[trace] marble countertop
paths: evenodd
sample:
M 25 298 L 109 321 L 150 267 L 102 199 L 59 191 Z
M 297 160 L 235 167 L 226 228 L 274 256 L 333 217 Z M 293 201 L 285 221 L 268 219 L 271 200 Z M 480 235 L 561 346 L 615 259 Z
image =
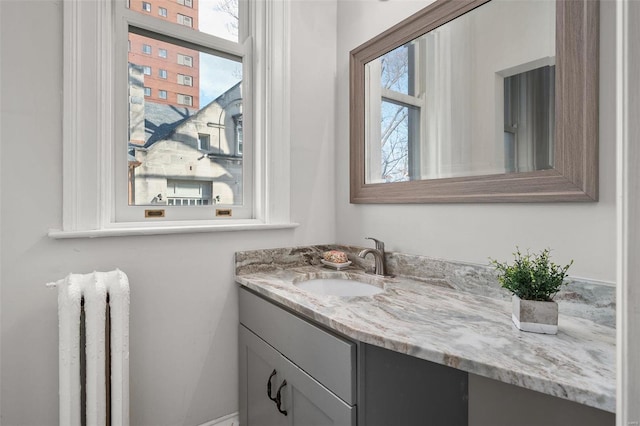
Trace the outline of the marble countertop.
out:
M 245 271 L 235 276 L 238 283 L 312 320 L 355 340 L 389 349 L 486 377 L 615 413 L 616 378 L 615 373 L 615 329 L 584 318 L 564 315 L 560 308 L 559 329 L 557 336 L 522 332 L 512 324 L 510 301 L 469 293 L 452 287 L 443 279 L 417 280 L 413 277 L 377 278 L 354 268 L 340 273 L 317 266 L 289 266 L 265 271 Z M 385 287 L 384 292 L 374 296 L 344 297 L 318 295 L 299 289 L 294 283 L 318 277 L 333 278 L 351 278 Z

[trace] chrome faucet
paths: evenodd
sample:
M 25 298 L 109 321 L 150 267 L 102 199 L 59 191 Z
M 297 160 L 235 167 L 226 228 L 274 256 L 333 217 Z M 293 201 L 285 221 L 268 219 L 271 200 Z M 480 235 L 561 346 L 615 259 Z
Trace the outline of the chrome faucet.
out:
M 384 243 L 374 238 L 368 237 L 365 239 L 372 239 L 375 243 L 375 249 L 365 249 L 359 252 L 358 256 L 361 258 L 365 258 L 366 255 L 370 253 L 374 255 L 374 267 L 373 274 L 380 276 L 386 276 L 385 259 Z

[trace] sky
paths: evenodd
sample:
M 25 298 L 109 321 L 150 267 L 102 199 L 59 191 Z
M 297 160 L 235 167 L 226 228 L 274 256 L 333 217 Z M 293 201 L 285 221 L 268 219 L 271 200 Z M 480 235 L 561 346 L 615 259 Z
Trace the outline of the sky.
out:
M 237 83 L 242 80 L 242 67 L 241 63 L 218 57 L 205 53 L 200 52 L 200 106 L 202 107 L 208 104 Z M 228 40 L 237 41 L 237 34 L 233 34 L 230 24 L 235 19 L 225 12 L 216 10 L 216 6 L 222 0 L 200 0 L 199 5 L 199 30 Z

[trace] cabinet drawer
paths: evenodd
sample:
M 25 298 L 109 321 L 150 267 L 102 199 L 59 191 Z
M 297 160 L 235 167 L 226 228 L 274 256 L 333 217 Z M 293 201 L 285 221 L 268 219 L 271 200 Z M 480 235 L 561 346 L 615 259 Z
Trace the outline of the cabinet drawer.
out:
M 346 402 L 352 405 L 356 403 L 355 386 L 356 370 L 355 359 L 356 351 L 354 343 L 334 335 L 256 295 L 241 287 L 239 292 L 240 306 L 240 322 L 255 333 L 303 370 Z

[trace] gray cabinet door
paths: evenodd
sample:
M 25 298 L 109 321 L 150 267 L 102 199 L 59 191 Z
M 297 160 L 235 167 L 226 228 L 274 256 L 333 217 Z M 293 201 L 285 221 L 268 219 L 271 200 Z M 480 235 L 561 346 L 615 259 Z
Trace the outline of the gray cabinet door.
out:
M 282 370 L 278 372 L 279 356 L 258 338 L 244 327 L 240 325 L 240 334 L 239 338 L 240 348 L 240 424 L 247 426 L 289 426 L 288 418 L 278 411 L 276 402 L 271 399 L 276 397 L 277 391 L 284 379 Z
M 244 426 L 269 426 L 273 425 L 302 426 L 355 426 L 355 409 L 347 404 L 287 359 L 252 332 L 240 325 L 240 423 Z M 280 407 L 267 396 L 267 383 L 271 376 L 271 397 L 275 398 L 278 390 L 280 390 Z

